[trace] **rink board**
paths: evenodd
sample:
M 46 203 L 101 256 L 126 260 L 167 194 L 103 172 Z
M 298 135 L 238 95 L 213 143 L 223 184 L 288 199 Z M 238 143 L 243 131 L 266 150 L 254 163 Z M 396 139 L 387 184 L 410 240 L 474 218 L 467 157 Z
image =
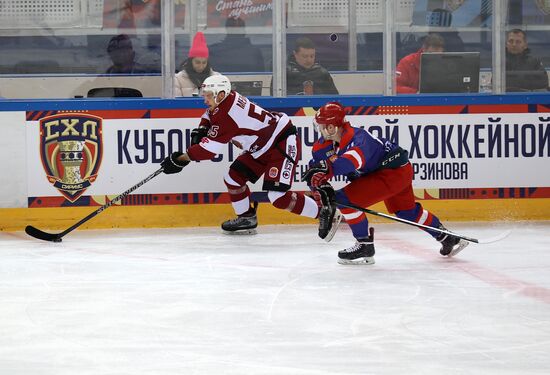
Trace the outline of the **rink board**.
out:
M 55 228 L 63 228 L 98 208 L 156 170 L 164 157 L 173 151 L 185 149 L 189 143 L 190 131 L 197 125 L 204 110 L 202 101 L 194 99 L 168 100 L 143 99 L 139 100 L 92 100 L 19 102 L 10 100 L 0 106 L 3 126 L 7 128 L 0 153 L 9 162 L 0 167 L 1 174 L 8 177 L 0 189 L 0 230 L 21 229 L 29 223 Z M 550 95 L 517 96 L 395 97 L 391 98 L 339 97 L 353 125 L 364 127 L 376 135 L 395 141 L 408 150 L 415 174 L 413 183 L 416 197 L 428 208 L 435 207 L 439 216 L 448 220 L 501 220 L 508 217 L 518 219 L 550 219 L 550 175 L 547 171 L 550 157 L 550 102 Z M 89 223 L 89 228 L 124 227 L 214 226 L 233 215 L 223 181 L 223 175 L 241 151 L 230 144 L 224 153 L 212 160 L 192 164 L 178 175 L 160 175 Z M 318 136 L 312 129 L 311 122 L 317 108 L 332 98 L 322 98 L 255 98 L 256 103 L 269 110 L 287 113 L 297 127 L 302 140 L 302 149 L 294 182 L 293 190 L 306 191 L 308 187 L 299 180 L 307 165 L 311 148 Z M 250 187 L 256 200 L 263 202 L 261 220 L 267 224 L 312 222 L 269 207 L 260 181 Z M 337 188 L 344 186 L 345 181 L 333 181 Z M 384 212 L 383 205 L 374 207 Z
M 134 228 L 195 227 L 195 226 L 216 227 L 226 220 L 235 217 L 232 208 L 229 204 L 145 206 L 114 206 L 82 225 L 79 229 Z M 522 220 L 550 220 L 550 199 L 517 199 L 497 200 L 490 199 L 477 201 L 471 200 L 437 200 L 421 201 L 425 208 L 432 211 L 444 221 L 484 221 L 507 222 Z M 0 229 L 7 231 L 23 230 L 26 225 L 32 225 L 42 229 L 63 230 L 71 226 L 94 211 L 92 207 L 73 207 L 71 208 L 15 209 L 0 209 Z M 259 205 L 258 214 L 259 224 L 313 224 L 316 220 L 298 216 L 283 210 L 279 210 L 267 203 Z M 375 216 L 368 215 L 369 222 L 386 223 L 393 221 Z M 369 208 L 381 212 L 386 212 L 383 204 L 377 204 Z

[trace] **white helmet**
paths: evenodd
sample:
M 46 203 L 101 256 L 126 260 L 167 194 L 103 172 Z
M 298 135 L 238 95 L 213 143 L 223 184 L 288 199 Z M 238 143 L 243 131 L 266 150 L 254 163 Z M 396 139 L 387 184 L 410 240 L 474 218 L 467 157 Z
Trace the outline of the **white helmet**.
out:
M 222 75 L 211 75 L 205 79 L 201 87 L 201 96 L 206 92 L 212 92 L 214 97 L 216 98 L 219 92 L 225 92 L 225 97 L 227 97 L 231 90 L 231 85 L 230 81 L 226 76 Z

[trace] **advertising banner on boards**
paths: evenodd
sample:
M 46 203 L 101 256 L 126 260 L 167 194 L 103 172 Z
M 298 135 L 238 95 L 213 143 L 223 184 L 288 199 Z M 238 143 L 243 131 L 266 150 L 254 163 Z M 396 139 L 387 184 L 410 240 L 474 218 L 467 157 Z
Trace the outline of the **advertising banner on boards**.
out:
M 143 118 L 133 113 L 124 118 L 113 111 L 46 113 L 27 119 L 28 196 L 31 207 L 39 198 L 43 204 L 60 205 L 93 205 L 97 196 L 100 202 L 109 196 L 117 195 L 158 168 L 162 159 L 174 151 L 185 150 L 189 144 L 190 132 L 199 122 L 201 110 L 182 111 L 179 117 L 172 109 L 169 117 L 158 109 L 155 116 Z M 550 156 L 550 118 L 538 113 L 504 113 L 496 115 L 478 114 L 350 115 L 346 118 L 355 126 L 367 128 L 373 134 L 396 142 L 409 151 L 409 155 L 414 171 L 414 189 L 480 189 L 525 187 L 530 188 L 550 188 L 550 174 L 540 172 L 546 170 Z M 140 188 L 136 194 L 155 195 L 150 204 L 174 203 L 170 197 L 180 194 L 226 194 L 223 178 L 231 162 L 243 151 L 229 144 L 223 153 L 212 160 L 191 164 L 177 175 L 162 175 Z M 301 174 L 306 170 L 311 148 L 318 136 L 311 125 L 313 109 L 308 109 L 291 118 L 301 135 L 302 149 L 293 186 L 294 190 L 308 190 L 307 186 L 300 181 Z M 260 191 L 261 180 L 251 187 L 251 191 Z M 342 178 L 333 182 L 338 188 L 346 184 Z

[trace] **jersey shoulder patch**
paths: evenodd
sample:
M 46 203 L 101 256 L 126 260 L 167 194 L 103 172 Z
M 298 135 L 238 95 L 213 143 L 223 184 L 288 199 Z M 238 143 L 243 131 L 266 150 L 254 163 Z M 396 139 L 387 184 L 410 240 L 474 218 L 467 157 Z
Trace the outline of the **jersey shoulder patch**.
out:
M 333 154 L 334 156 L 335 152 L 333 144 L 331 141 L 325 141 L 321 143 L 322 142 L 316 141 L 318 142 L 315 142 L 312 149 L 312 153 L 315 159 L 324 160 L 330 158 Z

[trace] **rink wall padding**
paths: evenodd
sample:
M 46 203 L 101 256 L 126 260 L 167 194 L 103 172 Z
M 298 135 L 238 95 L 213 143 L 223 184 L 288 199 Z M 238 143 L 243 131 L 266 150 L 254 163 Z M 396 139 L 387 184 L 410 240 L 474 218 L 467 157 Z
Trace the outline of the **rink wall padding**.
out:
M 393 97 L 367 96 L 262 98 L 251 98 L 263 108 L 288 114 L 297 128 L 303 145 L 292 190 L 304 191 L 308 188 L 299 178 L 307 168 L 312 145 L 318 137 L 311 124 L 315 111 L 328 100 L 338 100 L 345 106 L 348 118 L 354 126 L 361 126 L 378 136 L 397 142 L 408 151 L 415 174 L 413 184 L 417 199 L 445 220 L 550 220 L 550 94 L 533 94 L 424 96 L 408 95 Z M 156 170 L 164 157 L 173 151 L 184 150 L 189 143 L 191 129 L 196 127 L 205 108 L 202 100 L 194 98 L 168 99 L 143 99 L 9 100 L 0 101 L 0 158 L 6 162 L 0 164 L 0 230 L 21 230 L 28 224 L 55 229 L 66 228 L 126 190 Z M 87 228 L 201 226 L 215 226 L 233 215 L 222 177 L 241 151 L 229 144 L 227 149 L 211 161 L 191 164 L 177 175 L 159 175 L 82 227 Z M 251 186 L 253 198 L 261 202 L 260 221 L 265 224 L 304 223 L 315 222 L 270 207 L 260 182 Z M 75 156 L 77 163 L 67 163 L 68 152 Z M 342 179 L 332 182 L 337 189 L 346 184 Z M 371 207 L 385 213 L 383 204 Z
M 113 206 L 83 225 L 78 229 L 133 228 L 161 228 L 184 227 L 218 227 L 224 221 L 235 216 L 230 204 L 195 204 L 189 205 L 140 206 Z M 550 198 L 542 199 L 510 199 L 460 200 L 420 200 L 424 207 L 437 215 L 444 221 L 482 221 L 509 222 L 521 220 L 550 220 Z M 73 207 L 69 208 L 52 208 L 30 209 L 26 208 L 8 209 L 0 209 L 0 231 L 22 231 L 26 225 L 32 225 L 42 229 L 63 230 L 71 226 L 94 210 L 90 207 Z M 316 220 L 302 217 L 275 208 L 267 203 L 261 203 L 258 209 L 259 225 L 278 224 L 317 224 Z M 367 215 L 371 223 L 392 223 L 386 219 L 375 216 Z M 387 213 L 383 204 L 377 204 L 369 208 L 377 211 Z

